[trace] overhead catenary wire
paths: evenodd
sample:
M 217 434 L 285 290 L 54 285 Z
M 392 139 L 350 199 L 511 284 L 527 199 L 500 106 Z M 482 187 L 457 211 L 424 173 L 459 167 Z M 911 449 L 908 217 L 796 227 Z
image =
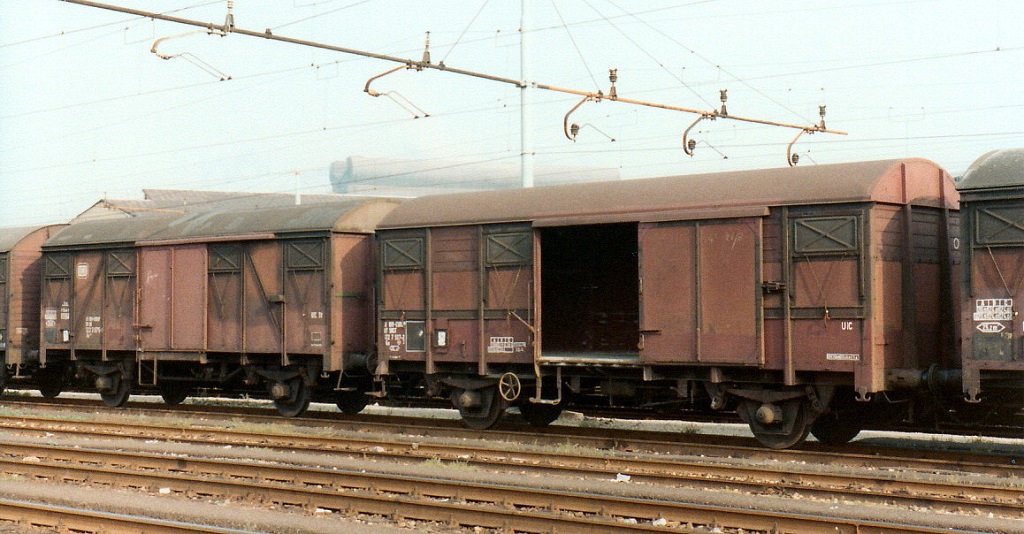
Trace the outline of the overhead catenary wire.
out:
M 595 76 L 573 35 L 562 14 L 560 9 L 558 8 L 556 0 L 551 0 L 551 4 L 564 28 L 569 39 L 581 60 L 585 69 L 593 82 L 595 88 L 601 88 Z
M 276 35 L 268 28 L 262 32 L 241 28 L 234 25 L 220 24 L 187 19 L 113 5 L 83 0 L 62 0 L 69 3 L 126 13 L 187 25 L 205 28 L 211 31 L 219 31 L 266 39 L 377 59 L 394 63 L 405 64 L 407 68 L 419 70 L 430 69 L 512 85 L 520 88 L 527 86 L 539 89 L 581 96 L 586 100 L 599 101 L 606 99 L 622 103 L 699 115 L 708 118 L 720 118 L 764 125 L 796 129 L 805 132 L 817 132 L 839 134 L 846 134 L 842 131 L 825 128 L 823 122 L 819 125 L 798 125 L 721 113 L 717 110 L 703 110 L 621 97 L 613 94 L 606 95 L 599 91 L 597 93 L 566 88 L 451 67 L 443 64 L 416 60 L 295 38 Z
M 443 58 L 438 62 L 443 65 L 445 61 L 451 54 L 459 44 L 463 38 L 479 17 L 489 3 L 489 0 L 484 0 L 481 6 L 457 38 Z
M 0 48 L 6 48 L 58 37 L 62 37 L 77 33 L 89 31 L 110 26 L 120 25 L 137 20 L 137 17 L 100 24 L 83 28 L 79 28 L 72 30 L 67 30 L 56 33 L 9 43 L 0 43 Z M 176 13 L 188 10 L 222 3 L 223 0 L 215 0 L 164 12 L 164 14 Z

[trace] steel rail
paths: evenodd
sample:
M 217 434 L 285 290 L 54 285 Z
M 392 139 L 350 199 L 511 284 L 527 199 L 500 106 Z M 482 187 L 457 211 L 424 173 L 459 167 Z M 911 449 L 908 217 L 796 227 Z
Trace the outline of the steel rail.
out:
M 37 448 L 38 462 L 25 462 L 20 459 L 0 459 L 0 472 L 67 482 L 136 489 L 157 488 L 187 497 L 257 499 L 274 505 L 347 513 L 360 513 L 446 523 L 452 525 L 535 532 L 688 532 L 679 525 L 701 528 L 740 528 L 757 531 L 816 533 L 928 533 L 951 532 L 948 528 L 901 524 L 763 509 L 759 510 L 702 503 L 688 503 L 596 493 L 592 490 L 574 491 L 373 472 L 368 469 L 350 470 L 271 465 L 263 461 L 244 464 L 237 459 L 223 460 L 47 446 Z
M 57 532 L 144 532 L 148 534 L 176 534 L 199 533 L 222 534 L 253 534 L 253 531 L 218 527 L 213 525 L 193 523 L 103 511 L 32 501 L 0 498 L 0 520 L 34 528 L 45 528 Z
M 473 438 L 496 442 L 511 442 L 555 446 L 569 445 L 605 450 L 646 452 L 684 456 L 735 458 L 765 462 L 786 462 L 829 465 L 840 464 L 894 470 L 938 471 L 964 474 L 971 473 L 1024 479 L 1024 458 L 1013 455 L 955 452 L 887 449 L 847 446 L 862 452 L 804 449 L 774 450 L 758 446 L 744 446 L 750 439 L 725 436 L 671 434 L 664 432 L 632 431 L 609 432 L 590 428 L 565 428 L 552 426 L 540 429 L 531 427 L 529 431 L 498 429 L 483 431 L 467 429 L 456 420 L 449 421 L 393 416 L 363 416 L 357 419 L 326 412 L 317 417 L 315 412 L 307 412 L 305 417 L 289 419 L 289 426 L 305 426 L 326 427 L 336 431 L 361 432 L 457 439 Z M 223 419 L 280 427 L 283 419 L 276 415 L 240 414 L 236 411 L 187 410 L 183 405 L 173 408 L 120 408 L 115 412 L 122 414 L 131 410 L 146 416 L 163 415 L 176 418 Z M 34 409 L 52 409 L 64 411 L 71 407 L 93 411 L 98 407 L 92 402 L 47 401 L 43 403 L 4 399 L 8 402 L 30 405 Z M 0 427 L 17 428 L 21 423 L 56 424 L 59 420 L 20 414 L 17 419 L 0 418 Z M 118 429 L 153 429 L 155 425 L 133 425 L 122 418 L 116 423 L 94 422 L 98 425 Z M 301 443 L 308 439 L 314 446 L 328 438 L 313 438 L 293 432 L 280 432 L 281 436 L 290 436 Z M 205 428 L 216 431 L 209 422 L 199 422 L 194 429 Z
M 166 427 L 90 422 L 87 429 L 66 428 L 68 424 L 39 419 L 25 430 L 154 439 L 210 445 L 237 444 L 287 451 L 328 452 L 402 461 L 439 459 L 495 468 L 540 471 L 548 475 L 557 473 L 608 479 L 622 473 L 648 483 L 675 486 L 683 484 L 758 492 L 769 486 L 780 492 L 799 493 L 814 497 L 853 499 L 868 503 L 916 505 L 922 501 L 951 510 L 966 506 L 996 513 L 1019 513 L 1024 511 L 1024 487 L 973 480 L 966 495 L 961 480 L 963 473 L 958 471 L 947 481 L 922 476 L 905 467 L 899 472 L 884 471 L 876 475 L 851 472 L 817 472 L 800 463 L 737 465 L 704 456 L 657 459 L 621 455 L 591 454 L 578 450 L 567 453 L 525 451 L 493 443 L 476 445 L 468 444 L 437 443 L 408 437 L 393 439 L 376 436 L 313 437 L 296 434 L 271 434 L 230 429 Z M 23 450 L 25 446 L 14 442 L 0 442 L 0 450 Z M 22 430 L 21 424 L 9 427 L 6 419 L 0 419 L 0 426 Z

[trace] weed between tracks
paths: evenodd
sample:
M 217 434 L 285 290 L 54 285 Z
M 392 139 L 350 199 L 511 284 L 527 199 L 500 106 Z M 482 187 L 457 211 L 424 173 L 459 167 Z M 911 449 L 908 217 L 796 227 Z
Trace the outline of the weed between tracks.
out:
M 440 469 L 453 470 L 467 472 L 474 472 L 479 471 L 479 467 L 475 466 L 463 461 L 445 461 L 435 458 L 424 461 L 422 465 L 429 468 Z

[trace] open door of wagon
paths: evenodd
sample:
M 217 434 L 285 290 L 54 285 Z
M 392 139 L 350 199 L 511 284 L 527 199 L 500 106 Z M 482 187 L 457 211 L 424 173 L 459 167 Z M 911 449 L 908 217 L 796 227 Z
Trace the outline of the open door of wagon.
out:
M 639 306 L 638 299 L 637 224 L 633 222 L 621 223 L 541 227 L 540 232 L 541 256 L 541 308 L 538 314 L 542 320 L 542 361 L 575 364 L 590 363 L 615 364 L 632 364 L 637 362 L 639 337 L 638 328 Z
M 670 364 L 687 363 L 761 365 L 763 361 L 761 272 L 762 256 L 762 217 L 737 218 L 641 223 L 638 230 L 641 287 L 640 356 L 643 364 Z

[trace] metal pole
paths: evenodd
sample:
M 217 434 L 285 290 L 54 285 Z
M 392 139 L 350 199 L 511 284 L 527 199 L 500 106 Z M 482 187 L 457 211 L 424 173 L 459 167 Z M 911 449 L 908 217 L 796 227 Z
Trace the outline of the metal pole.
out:
M 520 46 L 521 78 L 522 82 L 520 86 L 521 95 L 521 184 L 523 188 L 529 188 L 534 186 L 534 167 L 533 154 L 531 94 L 529 79 L 528 56 L 529 56 L 527 31 L 528 15 L 527 4 L 528 0 L 521 0 Z

